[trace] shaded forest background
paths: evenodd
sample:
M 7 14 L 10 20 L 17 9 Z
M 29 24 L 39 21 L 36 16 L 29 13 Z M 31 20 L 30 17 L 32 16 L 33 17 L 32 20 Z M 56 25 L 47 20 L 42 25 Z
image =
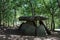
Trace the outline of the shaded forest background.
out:
M 22 22 L 23 21 L 19 21 L 19 17 L 22 16 L 43 16 L 48 18 L 49 19 L 45 20 L 45 24 L 48 28 L 52 30 L 56 28 L 57 29 L 59 29 L 60 27 L 60 1 L 58 0 L 0 0 L 0 25 L 2 25 L 8 27 L 15 27 L 19 26 Z

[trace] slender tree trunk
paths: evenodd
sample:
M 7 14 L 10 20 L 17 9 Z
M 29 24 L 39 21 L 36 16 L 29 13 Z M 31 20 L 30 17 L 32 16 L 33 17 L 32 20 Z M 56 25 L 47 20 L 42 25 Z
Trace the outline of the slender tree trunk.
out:
M 1 9 L 0 12 L 0 26 L 1 24 L 1 18 L 2 20 L 1 15 Z
M 1 25 L 1 15 L 0 15 L 0 25 Z M 1 13 L 0 13 L 1 14 Z
M 8 21 L 8 28 L 9 26 L 9 19 Z
M 52 4 L 52 0 L 50 0 L 51 8 L 50 7 L 51 15 L 51 30 L 54 31 L 55 27 L 54 17 L 55 13 L 54 8 Z
M 15 27 L 16 25 L 16 7 L 15 9 L 15 13 L 14 17 L 15 21 Z
M 53 8 L 51 8 L 50 12 L 51 10 L 51 30 L 54 31 L 55 27 L 54 16 L 55 13 Z
M 51 16 L 52 16 L 51 26 L 51 30 L 54 31 L 55 27 L 54 17 L 53 13 Z
M 35 16 L 35 10 L 31 1 L 29 0 L 30 5 L 32 14 L 32 16 Z
M 60 7 L 60 0 L 57 0 L 58 4 L 58 7 Z
M 4 27 L 4 0 L 2 0 L 2 15 L 3 25 Z
M 14 13 L 14 15 L 13 26 L 14 28 L 16 21 L 16 8 L 14 8 L 15 15 Z
M 5 6 L 5 1 L 7 0 L 2 0 L 2 15 L 3 25 L 4 27 L 4 18 Z

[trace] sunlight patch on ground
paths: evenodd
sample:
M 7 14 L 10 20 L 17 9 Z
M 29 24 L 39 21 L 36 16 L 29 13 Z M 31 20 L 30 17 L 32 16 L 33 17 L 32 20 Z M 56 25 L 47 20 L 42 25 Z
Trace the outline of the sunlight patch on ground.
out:
M 55 29 L 55 31 L 60 31 L 60 29 Z

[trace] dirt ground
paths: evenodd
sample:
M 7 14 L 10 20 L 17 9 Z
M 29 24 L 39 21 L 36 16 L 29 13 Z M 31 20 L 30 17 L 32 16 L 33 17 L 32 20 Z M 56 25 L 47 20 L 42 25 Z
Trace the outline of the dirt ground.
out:
M 32 36 L 25 36 L 17 35 L 17 33 L 18 33 L 20 33 L 14 30 L 9 30 L 11 31 L 5 30 L 7 32 L 4 32 L 4 30 L 0 30 L 0 40 L 60 40 L 60 32 L 52 32 L 51 31 L 52 35 L 48 35 L 44 37 Z M 12 35 L 14 34 L 7 34 L 12 32 L 12 33 L 16 33 L 16 34 Z
M 0 34 L 0 40 L 60 40 L 60 34 L 55 33 L 51 33 L 53 34 L 48 36 L 43 37 L 33 36 L 27 36 L 15 35 L 17 34 L 13 35 L 9 34 L 10 35 L 6 34 Z
M 7 35 L 9 36 L 5 35 L 0 35 L 0 40 L 60 40 L 60 38 L 59 37 L 55 37 L 53 36 L 52 38 L 52 36 L 40 37 L 29 36 L 25 36 L 15 35 Z

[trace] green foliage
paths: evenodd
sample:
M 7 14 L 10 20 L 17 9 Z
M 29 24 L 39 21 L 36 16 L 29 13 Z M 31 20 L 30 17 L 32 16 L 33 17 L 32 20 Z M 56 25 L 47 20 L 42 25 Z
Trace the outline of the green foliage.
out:
M 54 26 L 58 26 L 60 23 L 57 22 L 60 22 L 56 20 L 60 20 L 60 15 L 59 17 L 60 13 L 60 10 L 58 6 L 57 0 L 3 0 L 5 1 L 0 0 L 0 21 L 4 22 L 2 21 L 6 22 L 5 23 L 9 21 L 9 23 L 13 23 L 13 20 L 17 20 L 19 17 L 20 16 L 32 16 L 33 13 L 36 13 L 34 14 L 40 16 L 40 15 L 50 18 L 47 20 L 49 24 L 48 23 L 49 27 L 52 25 L 50 24 L 52 19 L 51 18 L 51 7 L 53 9 L 54 13 L 53 12 L 54 16 L 55 23 L 56 25 Z M 16 17 L 15 18 L 15 16 L 16 16 Z M 57 23 L 58 23 L 58 24 L 57 25 Z

